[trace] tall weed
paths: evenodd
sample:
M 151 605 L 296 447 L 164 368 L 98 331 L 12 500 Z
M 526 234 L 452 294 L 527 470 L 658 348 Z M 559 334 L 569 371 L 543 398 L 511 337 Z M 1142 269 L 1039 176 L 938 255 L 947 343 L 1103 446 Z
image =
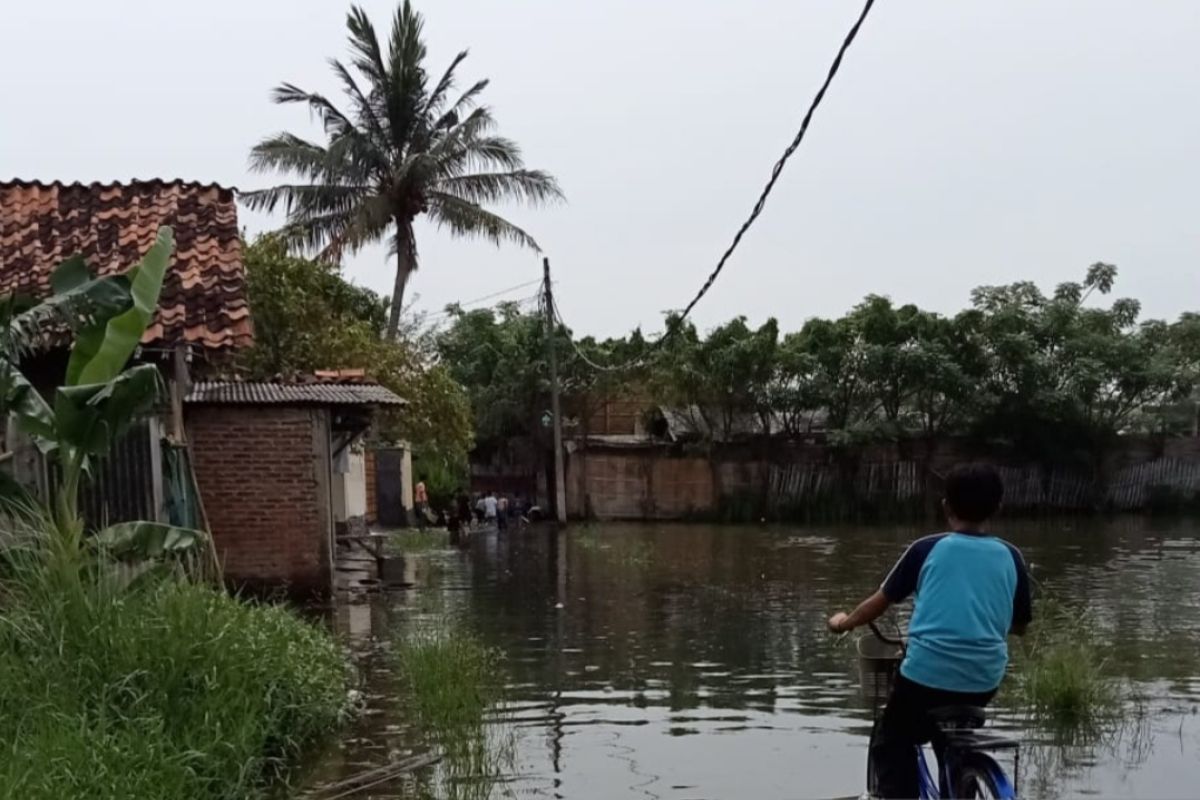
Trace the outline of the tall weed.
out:
M 1067 728 L 1091 725 L 1118 715 L 1125 701 L 1119 680 L 1106 671 L 1106 658 L 1094 625 L 1087 612 L 1070 609 L 1052 600 L 1039 603 L 1039 618 L 1026 641 L 1022 642 L 1015 664 L 1017 698 L 1035 718 L 1054 727 Z
M 345 703 L 348 664 L 330 636 L 282 608 L 244 603 L 214 588 L 155 573 L 131 571 L 55 545 L 53 529 L 45 519 L 6 522 L 4 573 L 0 584 L 0 797 L 34 800 L 57 798 L 214 799 L 253 797 L 273 779 L 283 776 L 291 758 L 337 722 Z

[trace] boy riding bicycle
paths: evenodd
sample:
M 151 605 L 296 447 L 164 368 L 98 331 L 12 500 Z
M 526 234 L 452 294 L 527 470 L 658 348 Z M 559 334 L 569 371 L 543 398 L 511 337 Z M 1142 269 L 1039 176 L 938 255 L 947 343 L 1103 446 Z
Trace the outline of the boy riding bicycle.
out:
M 886 798 L 917 798 L 920 784 L 914 747 L 930 739 L 929 710 L 950 706 L 985 706 L 995 695 L 1007 666 L 1007 634 L 1022 635 L 1033 616 L 1028 574 L 1021 553 L 1014 545 L 984 533 L 984 524 L 999 509 L 1004 487 L 996 470 L 983 464 L 955 467 L 946 480 L 943 506 L 951 531 L 915 540 L 892 569 L 879 589 L 849 614 L 836 613 L 827 621 L 831 632 L 844 633 L 875 620 L 892 605 L 915 595 L 906 653 L 886 707 L 871 740 L 869 758 L 873 761 L 879 795 Z

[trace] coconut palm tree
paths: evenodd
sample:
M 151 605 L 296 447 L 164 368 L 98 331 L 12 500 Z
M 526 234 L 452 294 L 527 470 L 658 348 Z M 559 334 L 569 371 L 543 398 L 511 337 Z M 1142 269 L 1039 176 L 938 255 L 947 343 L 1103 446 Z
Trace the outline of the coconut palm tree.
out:
M 484 205 L 512 200 L 538 204 L 563 198 L 555 179 L 544 171 L 525 169 L 519 146 L 494 133 L 495 122 L 488 108 L 477 104 L 489 81 L 481 79 L 452 101 L 457 71 L 468 52 L 459 53 L 432 87 L 427 80 L 422 16 L 405 0 L 394 16 L 386 53 L 370 20 L 360 7 L 353 6 L 347 16 L 352 68 L 333 58 L 329 62 L 345 93 L 348 113 L 323 96 L 284 82 L 271 95 L 275 103 L 305 105 L 322 121 L 327 141 L 324 146 L 287 132 L 268 137 L 253 148 L 249 161 L 252 171 L 284 173 L 296 181 L 242 195 L 251 208 L 272 210 L 282 202 L 288 215 L 284 235 L 293 243 L 333 260 L 375 241 L 389 241 L 397 262 L 387 334 L 396 336 L 407 282 L 418 263 L 413 223 L 422 214 L 454 235 L 480 236 L 499 244 L 506 241 L 538 250 L 532 236 Z

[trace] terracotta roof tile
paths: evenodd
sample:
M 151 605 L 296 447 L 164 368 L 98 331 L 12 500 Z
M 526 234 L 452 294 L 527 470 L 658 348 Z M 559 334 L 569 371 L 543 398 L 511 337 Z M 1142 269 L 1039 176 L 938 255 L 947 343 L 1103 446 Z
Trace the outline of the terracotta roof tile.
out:
M 212 184 L 159 180 L 82 184 L 45 183 L 14 180 L 0 183 L 0 291 L 42 296 L 49 292 L 49 275 L 55 266 L 73 253 L 82 253 L 92 269 L 100 275 L 119 272 L 136 263 L 153 242 L 159 225 L 172 225 L 177 243 L 172 265 L 166 277 L 157 317 L 142 342 L 169 345 L 186 342 L 217 350 L 250 345 L 253 335 L 245 293 L 245 277 L 233 190 Z

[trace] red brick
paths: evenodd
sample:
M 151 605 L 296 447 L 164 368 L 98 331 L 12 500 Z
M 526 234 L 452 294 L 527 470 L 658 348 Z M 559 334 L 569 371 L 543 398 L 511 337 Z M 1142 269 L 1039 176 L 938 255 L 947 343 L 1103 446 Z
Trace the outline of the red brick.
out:
M 300 592 L 328 592 L 331 578 L 327 553 L 329 545 L 328 531 L 324 526 L 314 460 L 312 411 L 301 408 L 233 406 L 199 406 L 188 408 L 187 426 L 199 487 L 216 546 L 227 577 L 232 583 L 265 586 L 285 585 Z

